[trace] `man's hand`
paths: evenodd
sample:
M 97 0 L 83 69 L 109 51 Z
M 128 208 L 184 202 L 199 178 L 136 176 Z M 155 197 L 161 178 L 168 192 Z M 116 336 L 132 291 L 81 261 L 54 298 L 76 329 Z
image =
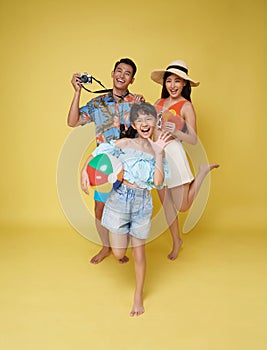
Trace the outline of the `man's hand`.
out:
M 135 94 L 134 97 L 134 103 L 146 102 L 145 101 L 145 100 L 144 96 L 139 94 Z
M 75 91 L 79 92 L 81 90 L 81 86 L 80 73 L 76 73 L 74 74 L 73 74 L 71 82 L 75 90 Z

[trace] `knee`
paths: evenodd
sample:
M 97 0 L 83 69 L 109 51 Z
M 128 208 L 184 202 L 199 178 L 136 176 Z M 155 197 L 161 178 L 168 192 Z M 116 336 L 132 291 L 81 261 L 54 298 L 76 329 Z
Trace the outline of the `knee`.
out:
M 186 212 L 190 207 L 190 205 L 186 204 L 182 204 L 179 209 L 179 212 Z
M 122 259 L 125 256 L 126 250 L 121 248 L 112 248 L 112 250 L 114 257 L 118 260 Z

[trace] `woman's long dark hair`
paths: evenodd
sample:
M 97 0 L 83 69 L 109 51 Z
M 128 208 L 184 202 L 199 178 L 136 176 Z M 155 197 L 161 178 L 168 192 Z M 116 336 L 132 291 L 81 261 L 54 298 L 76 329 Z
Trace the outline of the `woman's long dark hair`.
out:
M 191 102 L 191 88 L 190 81 L 186 80 L 186 84 L 183 88 L 181 95 L 187 100 Z M 163 86 L 161 96 L 161 98 L 165 98 L 169 97 L 169 94 L 166 88 L 166 81 L 168 77 L 175 73 L 169 72 L 165 72 L 165 73 L 163 77 Z

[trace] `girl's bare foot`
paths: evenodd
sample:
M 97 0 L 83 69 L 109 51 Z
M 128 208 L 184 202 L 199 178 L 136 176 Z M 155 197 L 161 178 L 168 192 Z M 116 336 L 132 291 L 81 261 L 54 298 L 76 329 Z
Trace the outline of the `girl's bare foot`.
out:
M 134 303 L 131 311 L 130 314 L 131 317 L 135 316 L 139 316 L 145 312 L 143 304 L 142 296 L 140 295 L 135 294 L 134 301 Z
M 109 247 L 104 246 L 98 253 L 98 254 L 93 257 L 90 261 L 92 264 L 96 264 L 100 263 L 103 259 L 109 255 L 110 255 L 111 252 L 111 248 Z
M 171 252 L 168 256 L 168 259 L 173 260 L 175 260 L 177 258 L 179 251 L 183 244 L 183 242 L 180 238 L 176 243 L 173 243 L 173 248 Z

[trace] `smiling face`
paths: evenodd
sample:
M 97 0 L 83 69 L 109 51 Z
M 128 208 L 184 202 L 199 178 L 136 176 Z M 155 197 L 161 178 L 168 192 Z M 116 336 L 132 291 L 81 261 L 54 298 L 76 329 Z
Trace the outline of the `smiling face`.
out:
M 112 73 L 113 83 L 114 88 L 119 91 L 121 92 L 125 92 L 128 88 L 129 84 L 131 84 L 134 82 L 133 73 L 133 68 L 129 65 L 124 63 L 120 63 Z
M 147 139 L 152 137 L 156 123 L 156 119 L 153 115 L 149 114 L 146 114 L 142 111 L 141 110 L 138 114 L 137 118 L 135 120 L 132 124 L 133 128 L 137 130 L 139 137 Z
M 172 99 L 176 99 L 180 97 L 183 89 L 186 84 L 186 81 L 178 76 L 174 74 L 172 74 L 166 78 L 165 86 L 169 94 Z

